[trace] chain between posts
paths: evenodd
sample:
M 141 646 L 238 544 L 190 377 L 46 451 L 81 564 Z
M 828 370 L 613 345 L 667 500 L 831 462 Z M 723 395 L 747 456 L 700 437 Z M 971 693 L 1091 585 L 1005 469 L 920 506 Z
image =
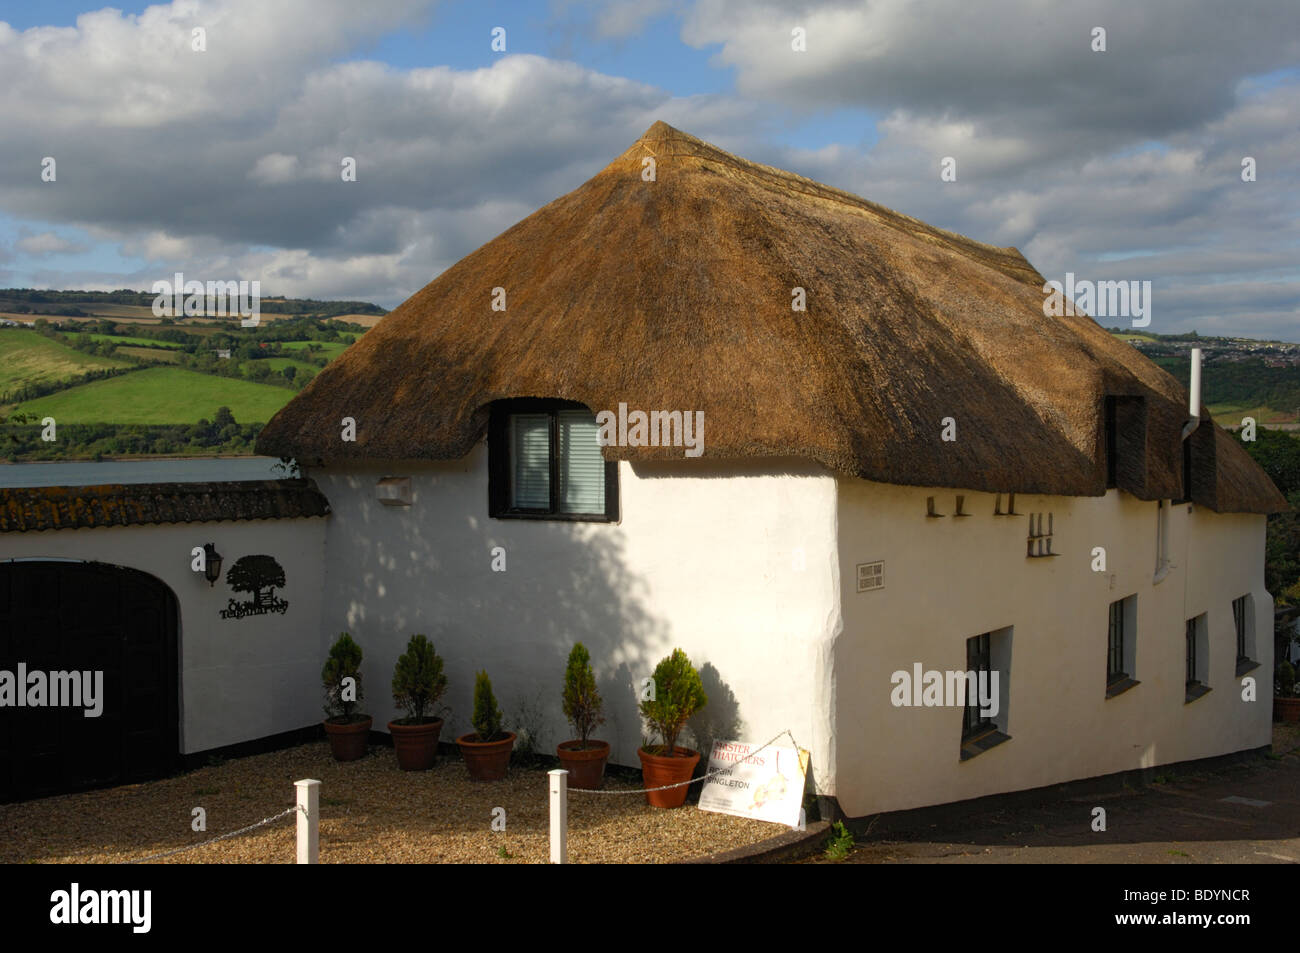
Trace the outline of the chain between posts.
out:
M 568 792 L 589 795 L 626 795 L 648 793 L 676 788 L 704 781 L 713 776 L 731 771 L 731 766 L 710 771 L 699 777 L 684 781 L 652 788 L 621 790 L 595 790 L 569 787 Z M 802 750 L 791 732 L 787 729 L 779 733 L 768 742 L 751 753 L 746 755 L 746 759 L 754 756 L 772 745 L 784 736 L 788 736 L 797 751 Z
M 278 814 L 237 830 L 223 834 L 195 844 L 188 845 L 168 851 L 126 862 L 130 864 L 137 864 L 164 858 L 195 849 L 251 831 L 275 822 L 283 818 L 301 811 L 307 813 L 300 806 L 296 805 L 286 809 Z

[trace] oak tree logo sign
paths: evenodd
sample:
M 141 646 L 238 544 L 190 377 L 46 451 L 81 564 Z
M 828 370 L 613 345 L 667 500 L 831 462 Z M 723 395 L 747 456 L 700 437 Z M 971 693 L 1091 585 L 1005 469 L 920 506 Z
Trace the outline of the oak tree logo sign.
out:
M 238 602 L 232 597 L 228 602 L 228 607 L 220 612 L 221 618 L 225 619 L 272 613 L 285 613 L 288 607 L 288 601 L 275 597 L 275 588 L 284 586 L 286 581 L 284 570 L 271 555 L 248 555 L 240 558 L 231 566 L 226 575 L 226 583 L 236 592 L 252 593 L 251 601 Z

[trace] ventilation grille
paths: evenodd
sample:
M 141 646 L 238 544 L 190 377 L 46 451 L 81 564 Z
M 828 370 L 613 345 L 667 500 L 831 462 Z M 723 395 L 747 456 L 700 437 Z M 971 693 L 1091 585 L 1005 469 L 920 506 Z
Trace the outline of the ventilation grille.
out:
M 882 588 L 884 584 L 883 573 L 884 561 L 877 561 L 857 565 L 857 591 L 862 592 Z

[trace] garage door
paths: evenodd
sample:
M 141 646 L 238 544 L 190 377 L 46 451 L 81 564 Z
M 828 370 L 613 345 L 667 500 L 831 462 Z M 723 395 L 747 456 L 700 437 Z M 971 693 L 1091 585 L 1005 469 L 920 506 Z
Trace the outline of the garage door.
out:
M 134 570 L 94 563 L 47 561 L 0 562 L 0 676 L 28 703 L 20 706 L 0 688 L 0 800 L 24 799 L 107 785 L 141 781 L 174 772 L 179 762 L 177 607 L 171 591 L 154 577 Z M 96 717 L 86 717 L 93 704 L 101 709 Z M 17 684 L 19 672 L 26 673 L 26 685 Z M 102 672 L 102 690 L 94 695 Z

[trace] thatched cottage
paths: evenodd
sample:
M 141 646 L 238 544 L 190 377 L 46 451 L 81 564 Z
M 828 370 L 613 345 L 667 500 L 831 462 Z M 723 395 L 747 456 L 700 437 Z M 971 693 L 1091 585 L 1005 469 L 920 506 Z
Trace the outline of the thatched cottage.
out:
M 327 499 L 319 653 L 344 628 L 365 647 L 375 723 L 393 713 L 383 688 L 409 634 L 427 632 L 448 664 L 453 735 L 466 729 L 474 670 L 486 667 L 506 708 L 550 745 L 569 736 L 558 705 L 564 658 L 575 640 L 589 646 L 607 702 L 614 761 L 634 765 L 641 736 L 635 690 L 659 657 L 680 646 L 703 668 L 711 699 L 695 735 L 764 741 L 787 727 L 810 753 L 815 787 L 853 817 L 1258 748 L 1269 744 L 1271 676 L 1259 676 L 1259 700 L 1243 701 L 1242 677 L 1271 672 L 1272 600 L 1263 583 L 1265 515 L 1286 505 L 1267 477 L 1205 412 L 1189 420 L 1187 390 L 1087 316 L 1044 317 L 1044 279 L 1018 251 L 974 242 L 803 177 L 746 161 L 659 122 L 605 169 L 444 271 L 327 368 L 263 430 L 258 451 L 296 459 Z M 944 705 L 920 687 L 898 692 L 898 674 L 996 673 L 995 705 Z M 670 427 L 702 420 L 694 454 Z M 653 442 L 636 412 L 658 412 Z

